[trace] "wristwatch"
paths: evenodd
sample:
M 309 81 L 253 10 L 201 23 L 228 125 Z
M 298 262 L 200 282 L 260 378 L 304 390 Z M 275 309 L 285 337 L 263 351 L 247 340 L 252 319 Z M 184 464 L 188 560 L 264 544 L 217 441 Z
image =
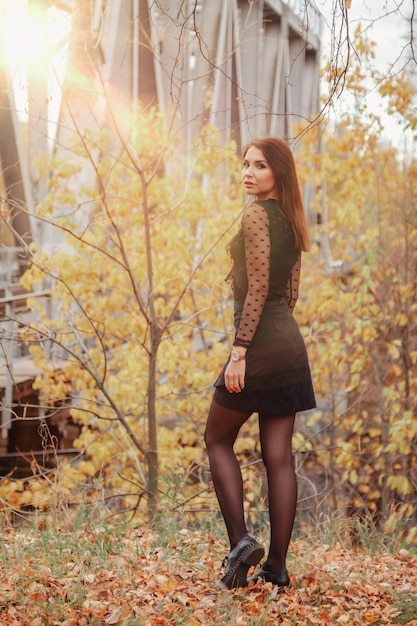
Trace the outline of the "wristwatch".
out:
M 233 350 L 231 352 L 231 360 L 235 362 L 246 359 L 245 358 L 245 354 L 242 354 L 237 351 Z

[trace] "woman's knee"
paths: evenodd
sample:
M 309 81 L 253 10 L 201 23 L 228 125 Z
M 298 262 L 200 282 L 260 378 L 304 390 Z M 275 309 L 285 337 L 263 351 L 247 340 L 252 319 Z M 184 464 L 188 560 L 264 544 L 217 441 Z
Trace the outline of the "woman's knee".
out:
M 294 422 L 294 415 L 290 415 L 283 417 L 278 416 L 260 415 L 261 445 L 261 452 L 263 461 L 266 467 L 272 467 L 276 469 L 294 467 L 292 443 L 292 439 Z
M 225 433 L 223 429 L 214 427 L 216 426 L 212 423 L 208 423 L 204 432 L 204 440 L 206 447 L 209 452 L 219 446 L 224 447 L 233 447 L 236 437 L 234 433 Z
M 209 414 L 209 418 L 206 425 L 204 433 L 204 440 L 206 448 L 209 452 L 217 446 L 221 444 L 224 438 L 223 430 L 221 427 L 221 423 L 216 416 Z
M 215 438 L 212 435 L 210 429 L 206 426 L 204 433 L 204 440 L 206 448 L 209 449 L 214 442 L 215 442 Z
M 293 453 L 291 447 L 287 449 L 277 448 L 270 449 L 270 446 L 266 451 L 264 447 L 261 452 L 263 462 L 266 468 L 276 470 L 284 469 L 288 470 L 289 469 L 294 470 L 295 465 Z

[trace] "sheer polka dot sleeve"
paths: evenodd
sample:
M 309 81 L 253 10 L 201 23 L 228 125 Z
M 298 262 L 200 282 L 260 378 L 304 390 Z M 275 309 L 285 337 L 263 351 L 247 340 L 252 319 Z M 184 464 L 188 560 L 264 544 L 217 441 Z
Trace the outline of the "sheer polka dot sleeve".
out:
M 243 216 L 243 227 L 245 247 L 246 267 L 248 282 L 248 291 L 244 302 L 241 321 L 233 345 L 248 347 L 251 342 L 259 323 L 268 293 L 270 264 L 270 250 L 269 219 L 266 210 L 258 204 L 254 203 L 245 209 Z
M 301 267 L 301 253 L 291 270 L 291 274 L 286 288 L 285 298 L 292 313 L 298 298 L 299 286 L 300 273 Z

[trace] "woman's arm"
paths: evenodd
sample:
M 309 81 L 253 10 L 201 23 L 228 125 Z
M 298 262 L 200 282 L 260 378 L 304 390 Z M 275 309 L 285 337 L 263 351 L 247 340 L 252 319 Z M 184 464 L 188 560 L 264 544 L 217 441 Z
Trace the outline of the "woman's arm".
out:
M 248 284 L 248 291 L 244 302 L 241 320 L 236 334 L 231 357 L 235 353 L 236 360 L 230 359 L 225 371 L 225 384 L 228 391 L 237 393 L 245 387 L 245 378 L 246 364 L 245 357 L 246 351 L 252 340 L 259 323 L 267 296 L 269 285 L 270 252 L 269 219 L 267 213 L 264 208 L 255 203 L 245 209 L 243 217 L 243 227 L 245 246 L 245 255 Z
M 300 274 L 301 266 L 301 253 L 291 270 L 291 274 L 287 284 L 285 298 L 290 309 L 292 313 L 296 303 L 298 299 L 299 285 Z
M 248 291 L 244 302 L 241 320 L 233 346 L 249 347 L 259 323 L 268 293 L 269 287 L 270 253 L 269 220 L 266 210 L 258 204 L 254 203 L 245 209 L 243 216 L 243 228 L 245 245 L 246 267 L 248 283 Z

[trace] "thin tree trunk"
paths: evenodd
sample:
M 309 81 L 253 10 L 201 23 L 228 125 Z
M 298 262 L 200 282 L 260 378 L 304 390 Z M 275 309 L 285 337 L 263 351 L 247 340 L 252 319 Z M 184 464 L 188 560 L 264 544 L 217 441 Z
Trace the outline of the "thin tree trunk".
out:
M 151 351 L 149 357 L 148 384 L 147 391 L 147 410 L 148 432 L 148 446 L 146 455 L 148 474 L 148 519 L 152 520 L 156 513 L 158 508 L 158 451 L 157 428 L 156 403 L 156 393 L 157 353 L 160 343 L 160 330 L 153 325 L 151 327 Z

